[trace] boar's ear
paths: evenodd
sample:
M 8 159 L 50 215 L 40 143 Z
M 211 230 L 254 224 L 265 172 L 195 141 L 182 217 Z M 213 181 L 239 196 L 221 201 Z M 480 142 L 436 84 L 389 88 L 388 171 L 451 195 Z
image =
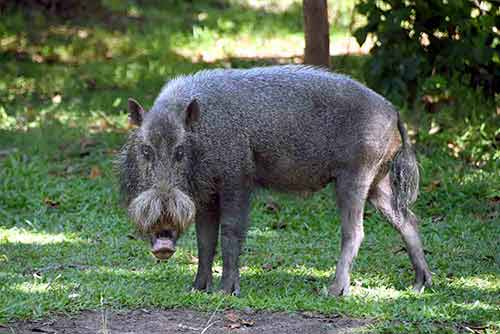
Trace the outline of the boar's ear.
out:
M 128 101 L 129 121 L 129 123 L 138 126 L 140 126 L 142 123 L 144 112 L 144 110 L 142 106 L 135 100 L 129 97 Z
M 197 100 L 193 99 L 188 106 L 185 111 L 185 119 L 184 123 L 187 129 L 190 129 L 194 123 L 195 123 L 199 120 L 200 112 L 199 106 Z

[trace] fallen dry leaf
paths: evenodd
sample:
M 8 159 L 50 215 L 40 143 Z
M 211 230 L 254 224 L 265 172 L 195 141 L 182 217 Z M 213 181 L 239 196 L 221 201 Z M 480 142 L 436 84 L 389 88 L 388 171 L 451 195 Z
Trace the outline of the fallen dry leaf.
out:
M 51 208 L 58 208 L 61 202 L 55 201 L 47 197 L 45 197 L 43 201 L 45 205 Z
M 271 228 L 276 230 L 279 229 L 283 229 L 287 228 L 288 224 L 286 221 L 279 220 L 272 223 Z
M 254 321 L 242 319 L 241 324 L 247 327 L 249 327 L 254 326 L 255 322 Z
M 435 190 L 441 186 L 441 181 L 439 180 L 432 180 L 425 188 L 425 190 L 428 192 L 434 191 Z
M 237 329 L 241 327 L 241 324 L 237 323 L 230 323 L 232 324 L 226 325 L 227 328 L 232 329 Z
M 224 327 L 228 328 L 229 329 L 237 329 L 243 326 L 250 327 L 254 325 L 255 323 L 254 321 L 241 318 L 236 312 L 232 311 L 227 311 L 224 316 L 224 323 L 225 321 Z
M 33 55 L 32 56 L 32 60 L 37 63 L 42 63 L 46 60 L 39 54 L 35 54 Z
M 224 327 L 231 329 L 234 329 L 239 328 L 242 326 L 250 327 L 256 324 L 255 323 L 254 321 L 241 318 L 236 312 L 232 311 L 227 311 L 224 315 L 224 323 L 225 321 Z
M 225 313 L 225 320 L 231 322 L 236 322 L 240 321 L 240 319 L 238 315 L 234 312 L 233 311 L 229 311 Z
M 89 176 L 90 179 L 96 179 L 98 177 L 102 176 L 102 173 L 99 167 L 97 166 L 93 166 L 91 169 Z
M 306 318 L 311 318 L 311 319 L 315 318 L 319 318 L 320 316 L 317 314 L 313 312 L 307 311 L 303 312 L 302 311 L 302 315 Z
M 267 264 L 263 264 L 261 268 L 266 271 L 270 271 L 274 268 L 273 264 L 269 263 L 265 263 Z
M 280 205 L 276 202 L 270 197 L 269 197 L 266 202 L 265 210 L 270 213 L 274 213 L 274 214 L 278 213 L 281 209 Z
M 85 151 L 90 147 L 94 146 L 98 143 L 94 140 L 89 138 L 85 138 L 85 137 L 81 139 L 80 140 L 80 150 L 81 152 Z

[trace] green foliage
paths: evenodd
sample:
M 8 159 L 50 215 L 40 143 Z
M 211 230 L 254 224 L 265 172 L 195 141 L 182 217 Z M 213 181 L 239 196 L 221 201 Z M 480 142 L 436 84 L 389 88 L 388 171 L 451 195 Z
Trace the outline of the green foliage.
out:
M 478 1 L 462 0 L 450 1 L 432 0 L 426 1 L 412 0 L 408 1 L 398 0 L 363 0 L 356 6 L 359 12 L 367 17 L 367 23 L 354 32 L 358 42 L 363 43 L 370 34 L 376 42 L 372 51 L 373 56 L 366 66 L 368 82 L 401 103 L 407 99 L 412 100 L 418 95 L 418 91 L 424 81 L 431 76 L 439 75 L 449 81 L 456 73 L 461 73 L 460 82 L 482 88 L 488 96 L 500 91 L 500 10 L 496 1 Z
M 418 145 L 441 150 L 448 155 L 466 162 L 477 167 L 482 167 L 488 164 L 499 166 L 500 160 L 500 118 L 497 113 L 498 103 L 490 99 L 485 99 L 481 91 L 465 87 L 454 80 L 448 80 L 441 76 L 434 76 L 425 80 L 422 89 L 434 105 L 439 107 L 438 111 L 430 112 L 420 111 L 416 113 L 420 119 L 418 121 Z M 415 108 L 423 108 L 418 106 Z
M 445 94 L 447 94 L 449 84 L 447 79 L 441 75 L 435 75 L 428 78 L 426 78 L 422 85 L 422 93 L 425 94 L 429 94 L 433 96 L 439 96 Z

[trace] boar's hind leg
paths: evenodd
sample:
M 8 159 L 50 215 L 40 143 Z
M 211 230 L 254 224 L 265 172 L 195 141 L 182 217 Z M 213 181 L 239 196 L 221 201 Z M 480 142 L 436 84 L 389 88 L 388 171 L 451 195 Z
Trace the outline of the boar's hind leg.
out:
M 212 286 L 212 266 L 217 244 L 219 228 L 219 221 L 218 208 L 214 206 L 213 208 L 204 208 L 198 210 L 196 218 L 196 229 L 198 249 L 198 268 L 196 278 L 193 285 L 193 289 L 210 291 Z
M 431 285 L 431 274 L 425 259 L 423 248 L 417 226 L 417 219 L 413 213 L 409 210 L 405 213 L 398 213 L 395 209 L 389 175 L 386 175 L 371 191 L 369 197 L 370 201 L 389 221 L 401 235 L 406 245 L 408 253 L 416 274 L 414 289 L 416 291 L 421 292 L 425 286 Z
M 346 295 L 349 293 L 350 279 L 350 272 L 353 261 L 357 254 L 364 236 L 363 225 L 363 213 L 369 186 L 372 181 L 371 173 L 366 173 L 359 172 L 355 173 L 344 173 L 338 176 L 335 186 L 336 191 L 337 203 L 341 217 L 341 253 L 337 263 L 334 282 L 329 289 L 329 295 L 334 296 Z
M 239 258 L 246 233 L 248 225 L 248 220 L 250 200 L 250 192 L 243 189 L 236 190 L 224 190 L 221 196 L 221 243 L 223 262 L 222 282 L 221 283 L 223 292 L 238 296 L 240 292 Z

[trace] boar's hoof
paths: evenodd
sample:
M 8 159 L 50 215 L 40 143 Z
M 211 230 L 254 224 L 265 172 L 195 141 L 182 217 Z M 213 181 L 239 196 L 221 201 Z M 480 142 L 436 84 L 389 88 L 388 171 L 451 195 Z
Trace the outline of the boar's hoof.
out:
M 228 278 L 224 279 L 223 277 L 222 282 L 222 284 L 221 291 L 226 294 L 236 296 L 240 296 L 240 288 L 239 279 Z
M 413 291 L 418 292 L 416 293 L 421 293 L 423 292 L 425 287 L 430 287 L 432 284 L 432 277 L 431 273 L 427 270 L 417 273 L 417 275 L 416 280 L 413 287 Z
M 200 291 L 211 292 L 212 288 L 212 279 L 211 275 L 197 275 L 192 287 L 192 290 L 196 291 Z
M 349 293 L 350 283 L 349 280 L 342 282 L 335 281 L 330 287 L 328 291 L 329 296 L 334 297 L 346 296 L 350 294 Z

